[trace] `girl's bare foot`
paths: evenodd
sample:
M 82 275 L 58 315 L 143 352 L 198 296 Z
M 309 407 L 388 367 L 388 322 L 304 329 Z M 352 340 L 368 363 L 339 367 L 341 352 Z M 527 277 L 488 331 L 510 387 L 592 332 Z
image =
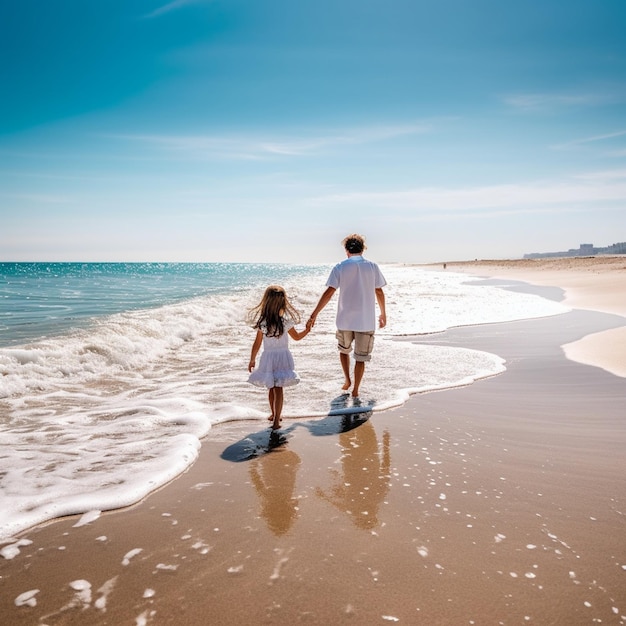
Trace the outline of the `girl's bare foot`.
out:
M 272 422 L 274 421 L 274 417 L 275 416 L 271 415 L 267 418 L 268 420 L 268 421 Z
M 282 419 L 280 418 L 273 420 L 272 429 L 275 430 L 279 429 L 282 422 Z

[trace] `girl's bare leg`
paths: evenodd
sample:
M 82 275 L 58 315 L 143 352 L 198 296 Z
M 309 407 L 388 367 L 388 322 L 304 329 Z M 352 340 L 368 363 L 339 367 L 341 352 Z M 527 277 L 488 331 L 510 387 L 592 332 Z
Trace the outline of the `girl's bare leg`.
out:
M 284 396 L 282 387 L 275 387 L 269 391 L 274 391 L 273 398 L 273 404 L 272 408 L 273 418 L 273 422 L 272 429 L 276 430 L 280 427 Z
M 268 416 L 268 421 L 273 422 L 274 422 L 274 405 L 275 387 L 273 387 L 269 389 L 268 396 L 268 400 L 270 408 L 271 413 L 269 417 Z

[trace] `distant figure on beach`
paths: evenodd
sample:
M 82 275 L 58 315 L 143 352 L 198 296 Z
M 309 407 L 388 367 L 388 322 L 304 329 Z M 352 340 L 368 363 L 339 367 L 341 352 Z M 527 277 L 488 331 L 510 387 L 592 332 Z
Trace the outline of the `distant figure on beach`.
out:
M 294 360 L 288 346 L 288 336 L 298 341 L 305 337 L 311 331 L 308 327 L 301 331 L 295 330 L 295 325 L 300 322 L 300 315 L 289 302 L 284 289 L 276 285 L 271 285 L 266 290 L 260 303 L 249 311 L 248 320 L 257 332 L 252 348 L 248 369 L 250 373 L 248 382 L 256 386 L 268 388 L 268 399 L 271 413 L 268 420 L 272 422 L 272 430 L 280 428 L 283 405 L 283 387 L 296 385 L 300 380 L 294 368 Z M 262 344 L 263 349 L 258 368 L 256 368 L 256 358 Z
M 364 237 L 358 234 L 351 234 L 344 239 L 342 243 L 348 257 L 333 268 L 326 283 L 327 287 L 307 322 L 308 330 L 313 327 L 320 312 L 332 298 L 338 288 L 339 296 L 336 319 L 338 347 L 341 365 L 344 375 L 343 391 L 348 391 L 352 385 L 352 397 L 358 397 L 366 362 L 371 360 L 376 324 L 376 302 L 378 302 L 380 313 L 377 324 L 382 329 L 386 324 L 385 296 L 382 288 L 386 285 L 386 281 L 378 265 L 364 258 L 363 253 L 366 248 Z M 350 372 L 350 356 L 354 341 L 354 386 Z

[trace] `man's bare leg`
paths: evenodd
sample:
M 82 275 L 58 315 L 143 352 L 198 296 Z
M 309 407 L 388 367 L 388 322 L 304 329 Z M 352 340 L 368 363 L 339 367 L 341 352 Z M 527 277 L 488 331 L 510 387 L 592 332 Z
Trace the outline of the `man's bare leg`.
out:
M 350 371 L 350 354 L 340 353 L 340 360 L 345 380 L 342 389 L 346 391 L 350 388 L 351 384 Z
M 356 361 L 354 369 L 354 386 L 352 392 L 352 397 L 358 397 L 360 384 L 364 373 L 365 367 L 365 361 Z

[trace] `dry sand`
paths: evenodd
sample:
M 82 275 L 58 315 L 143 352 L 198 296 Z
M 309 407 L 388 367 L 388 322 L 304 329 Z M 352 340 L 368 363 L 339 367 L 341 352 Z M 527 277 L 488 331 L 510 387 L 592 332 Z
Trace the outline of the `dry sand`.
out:
M 578 310 L 551 318 L 464 328 L 416 339 L 421 343 L 454 345 L 496 352 L 506 359 L 507 372 L 462 388 L 415 396 L 403 407 L 354 420 L 337 417 L 287 423 L 282 444 L 268 451 L 269 432 L 257 423 L 225 425 L 204 441 L 200 457 L 189 471 L 133 508 L 106 514 L 77 528 L 78 518 L 67 518 L 23 534 L 10 559 L 0 559 L 0 624 L 220 624 L 442 624 L 626 624 L 626 381 L 608 372 L 566 359 L 560 347 L 590 334 L 624 325 L 621 316 Z M 339 365 L 328 358 L 340 382 Z

